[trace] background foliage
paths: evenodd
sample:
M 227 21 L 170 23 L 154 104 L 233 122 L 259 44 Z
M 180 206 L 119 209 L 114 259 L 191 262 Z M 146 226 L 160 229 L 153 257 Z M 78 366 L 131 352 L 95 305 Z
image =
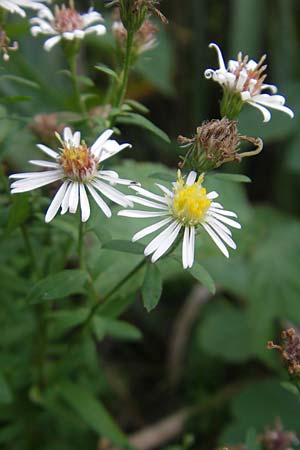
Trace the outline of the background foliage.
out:
M 1 198 L 0 302 L 0 448 L 54 450 L 105 448 L 109 445 L 129 448 L 128 436 L 175 413 L 182 419 L 169 440 L 162 439 L 158 447 L 176 442 L 180 448 L 210 448 L 244 442 L 247 431 L 254 427 L 259 434 L 280 416 L 285 427 L 299 431 L 299 400 L 281 386 L 281 381 L 286 377 L 276 354 L 266 351 L 266 342 L 277 337 L 278 331 L 290 324 L 297 326 L 300 320 L 299 292 L 300 234 L 300 150 L 299 116 L 300 100 L 300 4 L 295 0 L 213 0 L 164 0 L 160 6 L 170 23 L 168 27 L 161 27 L 158 46 L 139 61 L 131 77 L 128 96 L 146 105 L 150 109 L 149 118 L 172 138 L 171 145 L 158 138 L 159 132 L 119 123 L 123 141 L 133 143 L 129 161 L 116 160 L 115 165 L 121 176 L 137 179 L 147 187 L 152 186 L 154 173 L 173 173 L 180 150 L 176 143 L 177 134 L 192 135 L 203 120 L 218 117 L 219 86 L 204 80 L 204 68 L 215 66 L 215 55 L 208 48 L 208 43 L 214 41 L 221 45 L 227 58 L 234 57 L 239 49 L 257 59 L 265 52 L 268 56 L 268 81 L 277 84 L 296 114 L 293 121 L 274 111 L 272 121 L 263 125 L 259 112 L 244 108 L 240 122 L 240 132 L 264 138 L 265 149 L 258 157 L 225 170 L 247 174 L 254 183 L 241 184 L 208 177 L 208 184 L 220 193 L 221 202 L 238 213 L 243 229 L 235 235 L 239 249 L 226 261 L 204 235 L 197 249 L 197 258 L 215 279 L 218 293 L 211 295 L 197 285 L 190 273 L 182 273 L 178 262 L 170 258 L 159 263 L 163 286 L 162 298 L 155 310 L 148 314 L 142 303 L 157 277 L 150 273 L 150 284 L 142 286 L 145 274 L 143 266 L 119 289 L 114 289 L 142 260 L 138 248 L 135 254 L 113 249 L 112 240 L 129 240 L 142 224 L 114 216 L 109 220 L 94 214 L 87 237 L 87 259 L 98 294 L 105 299 L 93 321 L 91 329 L 85 330 L 79 341 L 71 345 L 74 330 L 87 318 L 88 310 L 84 298 L 88 296 L 86 274 L 76 268 L 77 227 L 73 217 L 57 218 L 45 229 L 42 216 L 48 200 L 36 193 L 14 197 L 8 207 L 3 187 Z M 74 102 L 61 51 L 58 47 L 48 54 L 41 49 L 42 40 L 30 37 L 26 21 L 13 18 L 9 25 L 9 34 L 21 42 L 21 49 L 1 68 L 0 151 L 6 174 L 23 169 L 36 152 L 35 144 L 41 142 L 27 126 L 34 114 L 71 110 Z M 81 79 L 90 94 L 89 106 L 96 106 L 95 93 L 103 96 L 107 87 L 107 75 L 93 69 L 95 63 L 114 64 L 112 35 L 108 33 L 102 40 L 90 36 L 80 56 L 79 72 L 93 81 Z M 30 275 L 33 262 L 26 257 L 26 230 L 22 224 L 29 225 L 40 282 Z M 61 270 L 68 270 L 68 279 L 60 283 Z M 95 8 L 103 11 L 103 2 L 95 0 Z M 61 262 L 67 254 L 68 266 L 62 267 Z M 200 272 L 195 277 L 201 280 L 208 274 Z M 147 308 L 152 309 L 153 293 Z

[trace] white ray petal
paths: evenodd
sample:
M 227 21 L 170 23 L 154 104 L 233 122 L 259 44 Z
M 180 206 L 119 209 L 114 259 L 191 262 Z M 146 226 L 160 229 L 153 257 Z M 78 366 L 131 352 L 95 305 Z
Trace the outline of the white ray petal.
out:
M 213 224 L 217 224 L 224 232 L 231 236 L 232 236 L 231 230 L 227 227 L 226 226 L 226 225 L 219 221 L 215 218 L 212 216 L 207 216 L 207 217 L 206 221 L 213 226 Z
M 212 229 L 209 225 L 204 223 L 203 226 L 204 228 L 211 237 L 215 243 L 221 251 L 227 258 L 229 257 L 229 253 L 226 247 L 222 241 L 218 236 Z
M 220 226 L 216 223 L 209 222 L 211 223 L 209 224 L 211 227 L 219 236 L 228 246 L 234 249 L 238 248 L 237 247 L 235 243 L 228 234 L 224 232 Z
M 189 228 L 187 225 L 184 230 L 184 233 L 182 247 L 182 260 L 183 268 L 186 269 L 189 267 L 189 242 L 190 238 L 189 234 Z
M 70 213 L 76 213 L 78 205 L 79 199 L 79 193 L 78 189 L 79 187 L 79 183 L 74 181 L 74 182 L 71 183 L 72 185 L 70 192 L 69 199 L 69 209 Z
M 122 210 L 118 212 L 119 217 L 120 216 L 136 218 L 146 218 L 157 217 L 161 217 L 165 216 L 169 214 L 168 212 L 154 212 L 150 211 L 134 210 Z
M 130 200 L 129 201 L 125 195 L 109 185 L 108 185 L 97 179 L 92 182 L 92 185 L 101 192 L 101 193 L 114 202 L 124 207 L 133 206 L 133 204 Z
M 73 141 L 73 135 L 71 130 L 70 127 L 65 127 L 63 131 L 63 140 L 68 147 L 69 147 L 69 143 L 70 145 Z
M 226 68 L 222 53 L 219 47 L 216 43 L 210 43 L 209 46 L 209 48 L 214 48 L 216 50 L 218 58 L 219 65 L 219 69 L 226 71 Z
M 146 206 L 152 208 L 166 210 L 168 209 L 168 207 L 164 205 L 151 201 L 150 200 L 135 196 L 129 195 L 127 195 L 126 198 L 130 200 L 134 203 L 140 204 L 144 206 Z
M 78 131 L 76 131 L 73 136 L 72 141 L 72 143 L 74 147 L 79 147 L 81 138 L 81 133 Z
M 87 187 L 92 196 L 97 204 L 106 216 L 109 218 L 112 216 L 111 210 L 110 209 L 103 199 L 100 196 L 96 190 L 89 184 L 87 184 Z
M 97 139 L 91 147 L 91 152 L 96 156 L 98 156 L 101 149 L 103 145 L 110 137 L 113 133 L 113 130 L 109 129 L 108 129 L 102 133 Z
M 98 36 L 103 35 L 106 33 L 106 27 L 104 25 L 100 24 L 96 25 L 94 25 L 89 27 L 85 29 L 85 34 L 95 33 L 94 32 L 98 35 Z
M 228 211 L 220 208 L 210 207 L 208 211 L 208 213 L 213 212 L 211 213 L 216 213 L 222 215 L 230 217 L 234 217 L 237 218 L 237 217 L 236 213 L 232 212 L 233 211 Z
M 192 267 L 194 262 L 195 248 L 195 227 L 191 226 L 193 227 L 190 227 L 190 235 L 188 253 L 188 267 L 190 268 Z
M 158 222 L 143 229 L 138 232 L 133 236 L 132 241 L 134 242 L 141 239 L 166 225 L 172 221 L 173 219 L 170 217 L 167 218 L 162 220 Z
M 90 215 L 90 206 L 88 198 L 86 192 L 85 187 L 81 182 L 79 185 L 80 200 L 81 216 L 81 220 L 82 222 L 86 222 L 89 219 Z
M 268 110 L 268 109 L 259 104 L 254 101 L 247 101 L 248 104 L 254 107 L 260 111 L 263 115 L 264 119 L 263 122 L 269 122 L 271 118 L 271 114 Z
M 40 178 L 33 180 L 27 179 L 23 180 L 19 180 L 11 185 L 11 194 L 25 192 L 36 189 L 41 187 L 52 183 L 61 179 L 61 175 L 54 175 L 51 177 L 44 178 Z
M 186 185 L 189 186 L 193 185 L 195 182 L 197 177 L 197 173 L 195 171 L 191 171 L 188 175 L 186 182 Z
M 61 41 L 61 37 L 60 35 L 58 36 L 54 36 L 46 40 L 44 44 L 44 48 L 46 51 L 50 51 L 55 45 Z
M 48 161 L 40 160 L 30 160 L 29 163 L 30 163 L 37 166 L 48 168 L 58 168 L 61 166 L 57 163 Z
M 42 144 L 37 144 L 37 147 L 40 149 L 49 156 L 55 159 L 57 159 L 59 155 L 57 152 L 46 146 Z
M 215 213 L 213 213 L 212 216 L 216 218 L 220 221 L 227 224 L 228 225 L 234 227 L 232 228 L 240 229 L 241 227 L 241 225 L 237 222 L 222 215 Z
M 220 195 L 215 191 L 211 191 L 211 192 L 207 194 L 207 199 L 208 197 L 211 201 L 212 200 L 218 197 Z
M 146 247 L 144 253 L 147 256 L 156 251 L 163 243 L 172 233 L 176 228 L 179 222 L 175 221 L 171 221 L 173 222 L 165 229 L 158 234 Z
M 69 182 L 65 181 L 60 187 L 56 193 L 51 203 L 50 204 L 45 217 L 45 222 L 48 223 L 54 218 L 58 211 L 61 205 L 68 187 Z
M 158 183 L 155 183 L 156 186 L 160 189 L 167 195 L 170 197 L 173 197 L 173 192 L 171 190 L 164 186 Z
M 168 251 L 175 241 L 181 229 L 182 225 L 178 224 L 174 231 L 169 235 L 159 247 L 153 254 L 150 260 L 154 263 L 155 262 Z
M 40 178 L 50 178 L 54 175 L 59 174 L 63 175 L 62 171 L 56 169 L 56 170 L 37 172 L 27 172 L 15 174 L 10 175 L 9 178 L 12 179 L 30 179 L 34 180 Z
M 160 196 L 149 191 L 139 186 L 135 185 L 130 185 L 129 188 L 134 190 L 139 193 L 139 194 L 151 199 L 155 200 L 164 204 L 167 204 L 165 197 Z
M 69 206 L 69 202 L 70 194 L 72 187 L 72 182 L 69 183 L 71 184 L 69 184 L 63 199 L 62 201 L 61 208 L 61 214 L 64 215 L 68 210 Z

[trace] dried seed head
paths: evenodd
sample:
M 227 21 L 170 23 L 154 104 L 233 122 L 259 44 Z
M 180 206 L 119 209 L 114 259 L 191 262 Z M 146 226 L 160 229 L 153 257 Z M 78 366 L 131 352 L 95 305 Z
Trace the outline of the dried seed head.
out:
M 280 419 L 278 417 L 275 422 L 275 426 L 272 428 L 266 430 L 263 434 L 259 436 L 259 441 L 262 445 L 265 450 L 291 450 L 295 446 L 299 446 L 299 441 L 295 432 L 291 431 L 285 431 L 282 424 Z
M 9 52 L 13 52 L 18 50 L 19 47 L 18 42 L 14 41 L 10 46 L 11 40 L 7 35 L 4 29 L 0 26 L 0 51 L 3 55 L 3 60 L 7 62 L 10 58 Z
M 179 135 L 178 142 L 184 147 L 189 147 L 181 166 L 182 168 L 188 161 L 191 168 L 199 172 L 203 172 L 214 169 L 227 162 L 235 161 L 239 161 L 246 156 L 251 156 L 258 153 L 262 150 L 262 141 L 257 138 L 251 138 L 239 135 L 237 127 L 237 122 L 226 118 L 219 120 L 213 120 L 203 123 L 196 131 L 196 135 L 190 139 Z M 252 143 L 256 148 L 254 151 L 239 153 L 241 141 L 246 141 Z
M 291 375 L 300 376 L 300 338 L 297 334 L 294 328 L 289 328 L 291 329 L 284 330 L 281 335 L 282 341 L 282 345 L 278 345 L 273 343 L 273 341 L 269 341 L 267 345 L 267 349 L 277 349 L 280 353 L 283 360 L 287 367 L 288 371 Z

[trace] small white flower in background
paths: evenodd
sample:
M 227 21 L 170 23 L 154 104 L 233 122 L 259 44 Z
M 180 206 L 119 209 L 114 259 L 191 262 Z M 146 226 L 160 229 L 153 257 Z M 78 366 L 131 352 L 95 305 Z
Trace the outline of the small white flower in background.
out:
M 95 33 L 98 35 L 102 35 L 106 33 L 106 28 L 102 23 L 104 20 L 101 14 L 91 9 L 85 14 L 79 14 L 75 9 L 72 1 L 70 1 L 70 8 L 63 5 L 61 8 L 55 4 L 54 9 L 54 14 L 49 8 L 45 8 L 39 12 L 37 17 L 31 19 L 30 22 L 33 26 L 31 28 L 32 36 L 43 35 L 53 36 L 45 41 L 44 48 L 45 50 L 49 51 L 58 43 L 63 39 L 68 41 L 81 40 L 88 34 Z
M 37 146 L 55 161 L 31 160 L 30 163 L 47 169 L 40 172 L 33 172 L 10 175 L 10 179 L 18 179 L 11 184 L 11 194 L 30 191 L 60 180 L 62 183 L 55 195 L 46 213 L 45 221 L 50 223 L 61 207 L 61 214 L 69 213 L 76 213 L 79 203 L 81 210 L 81 219 L 84 223 L 90 216 L 90 206 L 87 193 L 89 193 L 106 216 L 111 218 L 111 211 L 109 207 L 99 194 L 103 195 L 112 201 L 124 207 L 133 206 L 132 202 L 122 193 L 110 185 L 119 184 L 129 185 L 132 181 L 119 178 L 118 174 L 114 171 L 106 170 L 101 170 L 101 163 L 112 156 L 131 145 L 127 143 L 119 145 L 116 141 L 109 139 L 113 132 L 109 129 L 102 133 L 90 148 L 81 139 L 81 134 L 77 131 L 73 134 L 70 128 L 66 127 L 63 132 L 63 139 L 57 134 L 61 147 L 58 152 L 42 144 Z
M 38 0 L 40 1 L 32 0 L 0 0 L 0 8 L 2 8 L 10 12 L 11 13 L 16 13 L 23 17 L 26 17 L 26 14 L 23 8 L 27 8 L 37 10 L 39 10 L 43 8 L 47 8 L 41 3 L 47 1 L 48 3 L 48 0 Z
M 150 19 L 146 19 L 143 23 L 139 30 L 135 33 L 134 38 L 134 49 L 138 55 L 147 52 L 151 50 L 157 46 L 157 42 L 156 35 L 158 31 L 158 27 L 153 23 L 152 23 Z M 127 31 L 124 26 L 121 20 L 114 20 L 112 26 L 112 30 L 121 48 L 125 51 L 126 45 L 127 35 Z
M 262 56 L 259 63 L 252 59 L 249 60 L 248 56 L 243 58 L 241 51 L 238 55 L 237 60 L 229 60 L 228 64 L 226 68 L 222 53 L 218 45 L 212 42 L 208 47 L 216 49 L 219 65 L 219 69 L 207 69 L 204 74 L 207 79 L 211 78 L 218 83 L 225 89 L 240 93 L 242 101 L 254 106 L 262 112 L 264 118 L 264 122 L 269 122 L 271 115 L 268 109 L 269 108 L 281 111 L 287 114 L 293 119 L 295 113 L 289 108 L 285 106 L 285 97 L 281 95 L 276 95 L 278 88 L 274 85 L 264 83 L 266 76 L 264 72 L 267 67 L 264 63 L 266 55 Z M 265 90 L 269 90 L 272 94 L 263 93 Z
M 179 170 L 177 182 L 173 183 L 173 192 L 161 184 L 156 184 L 164 194 L 160 196 L 138 186 L 131 186 L 142 197 L 134 196 L 127 197 L 134 202 L 149 207 L 153 211 L 135 210 L 121 210 L 117 215 L 138 218 L 148 218 L 157 217 L 162 219 L 157 222 L 143 229 L 134 235 L 132 240 L 136 241 L 158 230 L 165 228 L 145 247 L 145 256 L 152 255 L 151 261 L 155 262 L 171 248 L 183 228 L 182 261 L 184 269 L 191 268 L 194 262 L 195 242 L 197 227 L 203 227 L 226 257 L 230 257 L 225 244 L 236 250 L 236 245 L 231 237 L 231 232 L 227 225 L 240 229 L 241 225 L 230 217 L 237 218 L 236 214 L 230 211 L 224 210 L 221 204 L 213 201 L 219 195 L 213 191 L 208 194 L 202 184 L 204 176 L 202 175 L 197 179 L 197 173 L 191 170 L 185 182 Z

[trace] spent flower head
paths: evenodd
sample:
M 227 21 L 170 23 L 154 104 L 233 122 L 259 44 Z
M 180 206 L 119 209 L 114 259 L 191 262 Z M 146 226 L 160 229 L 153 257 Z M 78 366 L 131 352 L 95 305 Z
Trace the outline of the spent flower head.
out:
M 14 41 L 11 46 L 11 40 L 7 35 L 5 30 L 0 26 L 0 53 L 2 53 L 2 56 L 4 61 L 8 61 L 10 59 L 10 55 L 9 52 L 13 52 L 17 51 L 19 47 L 18 42 Z
M 4 8 L 3 9 L 8 11 L 11 13 L 16 13 L 23 17 L 26 17 L 26 13 L 24 9 L 28 8 L 29 9 L 40 10 L 46 8 L 46 6 L 42 3 L 45 2 L 50 2 L 47 0 L 38 0 L 40 1 L 34 0 L 0 0 L 0 8 Z
M 201 126 L 197 128 L 194 138 L 188 138 L 181 136 L 178 137 L 178 141 L 182 148 L 187 148 L 187 152 L 182 159 L 183 161 L 179 164 L 181 168 L 187 164 L 189 168 L 194 170 L 199 173 L 214 169 L 219 167 L 223 164 L 229 162 L 236 161 L 240 162 L 242 158 L 252 156 L 257 154 L 263 149 L 263 141 L 259 138 L 253 138 L 239 135 L 237 127 L 237 122 L 226 118 L 219 120 L 214 120 L 203 122 Z M 254 145 L 255 150 L 240 153 L 240 145 L 243 140 Z
M 285 431 L 280 418 L 276 418 L 275 422 L 275 426 L 267 429 L 264 433 L 259 436 L 259 440 L 264 450 L 291 450 L 295 447 L 299 445 L 299 440 L 296 433 L 293 431 Z
M 280 353 L 282 359 L 286 365 L 289 373 L 292 375 L 300 376 L 300 336 L 296 332 L 294 328 L 290 328 L 281 332 L 282 341 L 281 345 L 274 344 L 273 341 L 269 341 L 267 345 L 267 349 L 277 349 Z
M 207 79 L 211 78 L 222 86 L 223 90 L 223 97 L 221 105 L 221 114 L 231 119 L 236 119 L 245 103 L 247 103 L 260 110 L 264 118 L 264 122 L 269 122 L 271 115 L 269 108 L 278 110 L 288 114 L 291 118 L 295 117 L 293 111 L 289 108 L 285 106 L 285 97 L 281 95 L 277 95 L 277 86 L 265 83 L 266 76 L 265 71 L 267 67 L 264 63 L 267 55 L 263 55 L 259 62 L 257 62 L 247 56 L 244 57 L 240 51 L 236 60 L 229 60 L 227 67 L 226 67 L 221 50 L 217 44 L 211 43 L 209 47 L 215 49 L 217 53 L 219 64 L 219 69 L 208 68 L 204 74 Z M 270 94 L 264 93 L 265 90 L 270 90 Z
M 95 33 L 98 35 L 102 35 L 106 33 L 106 28 L 102 23 L 104 20 L 101 14 L 91 9 L 85 14 L 81 14 L 75 9 L 73 0 L 70 0 L 69 6 L 62 5 L 61 7 L 54 5 L 53 13 L 49 8 L 45 8 L 39 12 L 37 17 L 31 19 L 30 22 L 33 26 L 31 28 L 31 32 L 33 36 L 41 35 L 52 36 L 44 42 L 44 49 L 48 51 L 52 49 L 58 42 L 66 43 L 70 42 L 77 43 L 84 38 L 87 34 Z
M 155 262 L 161 257 L 168 252 L 175 242 L 180 234 L 183 240 L 182 247 L 182 262 L 184 270 L 193 266 L 194 260 L 196 233 L 202 228 L 207 232 L 224 255 L 230 257 L 225 244 L 236 250 L 236 245 L 231 237 L 232 233 L 227 225 L 237 229 L 241 228 L 240 224 L 231 218 L 237 217 L 234 212 L 224 210 L 222 205 L 214 201 L 219 195 L 214 191 L 207 193 L 206 189 L 202 186 L 204 175 L 197 177 L 197 172 L 191 171 L 185 180 L 179 170 L 178 177 L 171 190 L 160 184 L 155 184 L 161 191 L 163 195 L 158 195 L 139 186 L 130 186 L 139 196 L 126 196 L 131 202 L 151 208 L 148 210 L 121 210 L 117 215 L 136 218 L 159 218 L 159 221 L 143 229 L 134 235 L 132 240 L 137 241 L 159 230 L 163 229 L 145 248 L 145 256 L 152 255 L 151 261 Z
M 59 150 L 54 150 L 42 144 L 37 145 L 44 153 L 51 157 L 54 161 L 36 160 L 31 160 L 30 163 L 43 168 L 42 172 L 19 173 L 10 176 L 11 179 L 16 179 L 11 186 L 11 194 L 27 192 L 58 181 L 62 183 L 57 191 L 46 213 L 45 221 L 50 223 L 61 207 L 61 214 L 76 212 L 80 203 L 82 223 L 90 218 L 90 206 L 87 193 L 89 193 L 106 216 L 111 217 L 111 210 L 102 197 L 103 195 L 112 201 L 124 207 L 132 206 L 132 202 L 122 193 L 110 185 L 118 184 L 129 185 L 132 180 L 120 179 L 116 171 L 104 170 L 102 162 L 131 145 L 127 143 L 121 145 L 110 139 L 113 131 L 109 129 L 103 132 L 90 148 L 82 139 L 79 130 L 73 134 L 70 128 L 66 127 L 63 131 L 63 137 L 56 133 L 60 146 Z
M 138 31 L 134 34 L 133 43 L 133 52 L 136 59 L 139 55 L 152 49 L 157 45 L 156 34 L 158 32 L 158 28 L 150 19 L 146 19 L 141 26 Z M 121 52 L 124 53 L 126 49 L 126 44 L 128 33 L 121 20 L 117 10 L 114 15 L 115 20 L 113 22 L 112 26 L 112 30 L 114 34 Z

